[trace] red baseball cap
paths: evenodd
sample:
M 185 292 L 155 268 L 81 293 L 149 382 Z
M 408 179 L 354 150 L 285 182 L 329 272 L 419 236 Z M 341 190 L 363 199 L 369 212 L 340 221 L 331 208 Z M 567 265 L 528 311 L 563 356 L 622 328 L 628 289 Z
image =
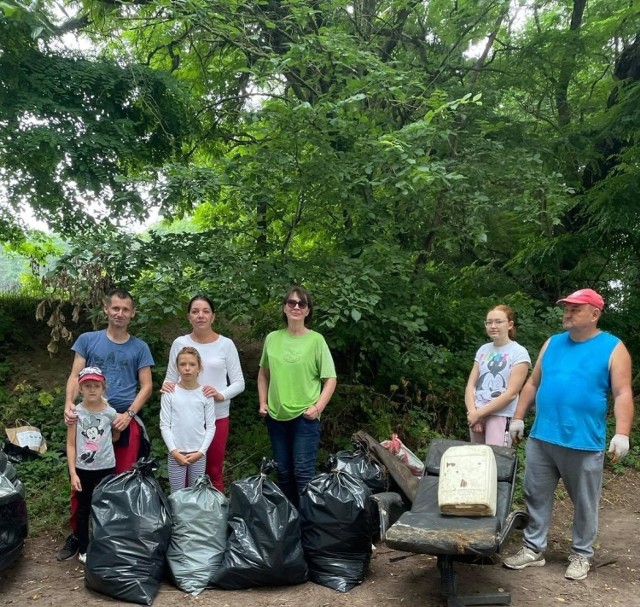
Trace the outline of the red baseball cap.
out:
M 85 367 L 79 372 L 78 377 L 78 383 L 80 384 L 87 381 L 92 380 L 101 382 L 105 382 L 106 380 L 104 375 L 100 368 L 96 367 Z
M 571 294 L 564 298 L 557 301 L 557 304 L 571 303 L 576 304 L 589 304 L 601 310 L 603 309 L 605 303 L 601 295 L 594 290 L 590 289 L 581 289 Z

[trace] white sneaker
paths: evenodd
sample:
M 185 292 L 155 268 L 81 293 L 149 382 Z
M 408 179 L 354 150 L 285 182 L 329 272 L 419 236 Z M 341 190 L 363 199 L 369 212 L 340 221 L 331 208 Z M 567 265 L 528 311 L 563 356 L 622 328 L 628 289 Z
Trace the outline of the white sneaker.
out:
M 544 566 L 546 562 L 544 558 L 544 554 L 542 552 L 538 553 L 526 547 L 522 547 L 519 552 L 512 556 L 504 559 L 503 564 L 507 568 L 519 570 L 531 566 Z
M 581 555 L 571 554 L 569 557 L 569 565 L 565 573 L 565 578 L 573 580 L 581 580 L 586 578 L 591 566 L 588 558 Z
M 78 560 L 82 565 L 86 564 L 86 561 L 87 557 L 86 553 L 78 553 Z

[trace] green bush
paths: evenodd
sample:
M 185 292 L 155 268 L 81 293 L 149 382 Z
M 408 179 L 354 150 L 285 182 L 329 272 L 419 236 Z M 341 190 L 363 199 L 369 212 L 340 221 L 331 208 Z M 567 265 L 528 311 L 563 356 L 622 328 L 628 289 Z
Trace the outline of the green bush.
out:
M 35 322 L 35 311 L 39 301 L 35 298 L 12 292 L 0 292 L 0 363 L 16 349 L 22 350 L 34 345 L 34 338 L 36 333 L 33 329 Z M 46 331 L 45 323 L 40 323 L 44 331 Z
M 66 427 L 63 420 L 64 394 L 60 388 L 50 392 L 39 389 L 25 382 L 20 382 L 10 391 L 4 390 L 0 395 L 0 425 L 3 435 L 5 427 L 15 427 L 21 425 L 32 425 L 38 427 L 47 441 L 48 450 L 37 459 L 16 464 L 18 475 L 26 488 L 30 527 L 32 533 L 47 529 L 61 528 L 69 514 L 69 502 L 70 490 L 65 453 L 66 439 Z
M 69 516 L 70 500 L 70 485 L 66 457 L 59 451 L 48 450 L 38 459 L 17 464 L 18 476 L 25 486 L 27 507 L 29 518 L 30 533 L 35 534 L 44 530 L 62 530 Z

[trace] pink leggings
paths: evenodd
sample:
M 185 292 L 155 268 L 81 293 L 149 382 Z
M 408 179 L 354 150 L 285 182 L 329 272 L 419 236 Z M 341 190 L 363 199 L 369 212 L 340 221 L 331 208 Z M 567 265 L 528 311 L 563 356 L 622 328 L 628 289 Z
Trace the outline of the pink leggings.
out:
M 216 419 L 216 429 L 213 440 L 206 454 L 206 472 L 211 479 L 212 483 L 218 490 L 222 492 L 224 488 L 223 477 L 223 469 L 229 430 L 229 417 Z
M 511 447 L 511 439 L 507 431 L 508 423 L 511 418 L 503 416 L 491 415 L 483 419 L 484 427 L 484 432 L 474 432 L 470 430 L 470 442 L 476 444 L 483 444 Z

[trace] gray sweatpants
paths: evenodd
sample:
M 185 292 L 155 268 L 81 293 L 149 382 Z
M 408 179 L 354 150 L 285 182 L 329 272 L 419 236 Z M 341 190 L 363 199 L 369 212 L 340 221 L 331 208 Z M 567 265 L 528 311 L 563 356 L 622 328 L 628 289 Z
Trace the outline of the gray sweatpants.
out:
M 530 517 L 529 523 L 524 532 L 524 545 L 537 552 L 546 550 L 547 536 L 551 522 L 555 489 L 561 477 L 574 506 L 574 515 L 572 531 L 572 552 L 588 558 L 593 556 L 593 546 L 598 530 L 598 510 L 602 487 L 604 451 L 588 451 L 572 449 L 555 445 L 547 442 L 529 438 L 526 447 L 524 489 L 526 506 Z

